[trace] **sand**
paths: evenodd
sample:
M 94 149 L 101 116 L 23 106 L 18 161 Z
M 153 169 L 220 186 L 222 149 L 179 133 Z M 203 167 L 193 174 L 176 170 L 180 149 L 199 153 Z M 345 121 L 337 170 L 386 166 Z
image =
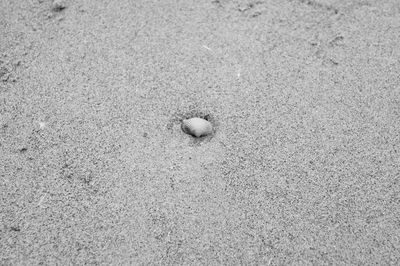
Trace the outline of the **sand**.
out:
M 83 0 L 58 1 L 64 8 L 55 7 L 50 0 L 0 1 L 0 265 L 381 265 L 399 265 L 400 259 L 400 5 L 397 0 L 368 1 L 352 0 L 173 1 Z M 180 119 L 209 115 L 216 130 L 211 136 L 195 139 L 181 131 Z

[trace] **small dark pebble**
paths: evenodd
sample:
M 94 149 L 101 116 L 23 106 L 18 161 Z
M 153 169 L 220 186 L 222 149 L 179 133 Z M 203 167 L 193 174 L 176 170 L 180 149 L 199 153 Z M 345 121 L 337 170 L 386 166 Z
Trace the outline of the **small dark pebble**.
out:
M 4 66 L 0 68 L 0 78 L 2 78 L 2 77 L 7 75 L 9 72 L 9 70 L 5 67 Z
M 18 227 L 12 226 L 9 228 L 13 231 L 19 232 L 20 230 L 20 228 Z

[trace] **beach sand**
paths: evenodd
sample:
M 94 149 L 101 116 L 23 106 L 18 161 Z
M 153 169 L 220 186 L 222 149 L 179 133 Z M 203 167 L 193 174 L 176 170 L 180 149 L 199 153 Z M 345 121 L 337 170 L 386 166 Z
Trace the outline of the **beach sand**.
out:
M 400 3 L 396 0 L 369 1 L 351 0 L 174 1 L 82 0 L 63 1 L 64 8 L 55 8 L 50 0 L 15 1 L 0 0 L 0 265 L 7 265 L 394 265 L 400 264 Z M 197 140 L 181 131 L 180 120 L 196 115 L 209 117 L 214 126 L 214 134 Z

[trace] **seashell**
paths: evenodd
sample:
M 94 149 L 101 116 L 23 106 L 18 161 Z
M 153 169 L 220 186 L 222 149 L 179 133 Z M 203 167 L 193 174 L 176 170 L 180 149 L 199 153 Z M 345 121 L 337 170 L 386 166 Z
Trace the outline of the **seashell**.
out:
M 212 131 L 212 124 L 208 121 L 202 118 L 195 117 L 193 118 L 187 119 L 182 121 L 182 130 L 187 134 L 189 134 L 195 137 L 199 137 L 207 135 L 211 133 Z
M 53 0 L 52 7 L 53 10 L 56 11 L 60 11 L 66 8 L 66 4 L 65 0 Z

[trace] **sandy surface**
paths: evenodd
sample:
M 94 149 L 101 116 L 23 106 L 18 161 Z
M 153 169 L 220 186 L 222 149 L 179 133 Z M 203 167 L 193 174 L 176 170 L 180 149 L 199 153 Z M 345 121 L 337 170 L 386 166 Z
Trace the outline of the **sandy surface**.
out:
M 187 1 L 69 0 L 63 10 L 53 10 L 50 0 L 0 0 L 0 265 L 68 265 L 72 264 L 127 265 L 399 265 L 400 258 L 400 2 L 396 0 L 267 0 L 261 1 L 195 0 Z M 181 132 L 179 120 L 196 114 L 209 116 L 216 130 L 212 136 L 197 140 Z

